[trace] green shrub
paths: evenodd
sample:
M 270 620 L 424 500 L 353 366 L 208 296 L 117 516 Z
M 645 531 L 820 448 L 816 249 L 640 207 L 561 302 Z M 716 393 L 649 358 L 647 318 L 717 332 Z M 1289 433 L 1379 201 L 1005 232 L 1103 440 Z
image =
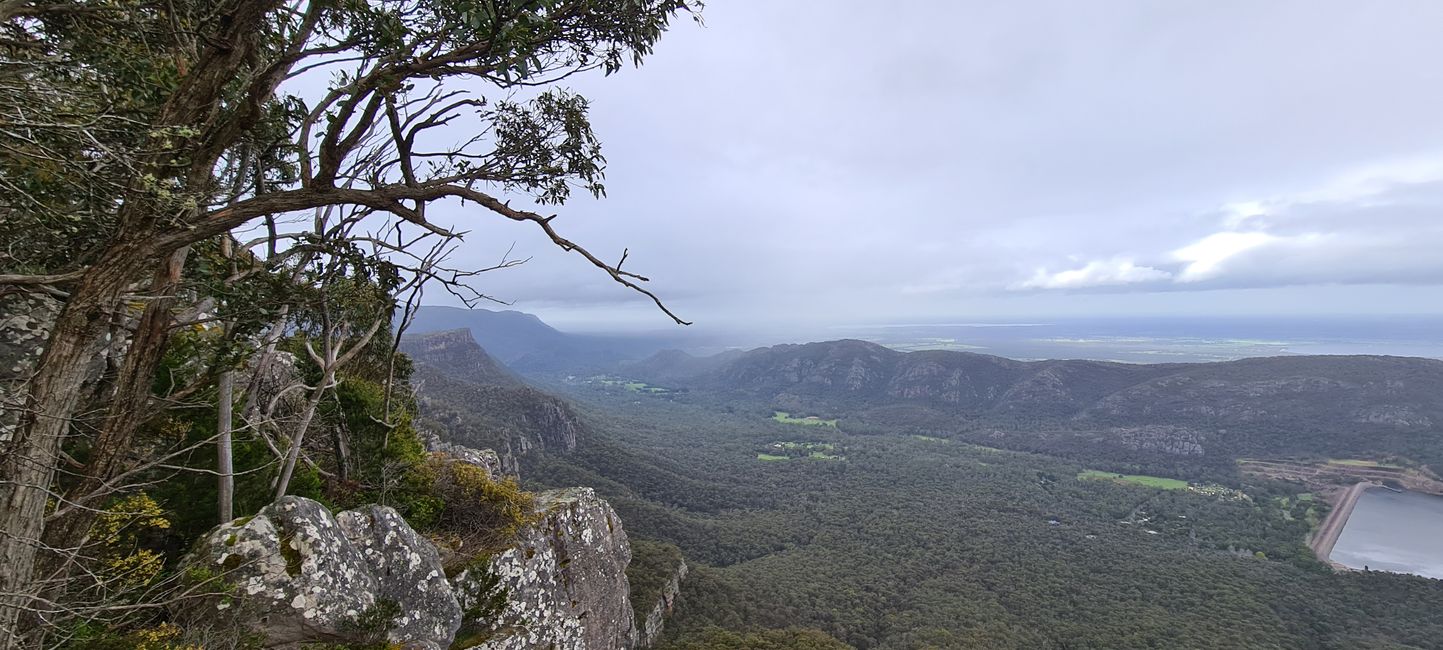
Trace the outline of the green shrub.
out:
M 428 462 L 428 471 L 433 478 L 431 495 L 440 503 L 427 530 L 457 554 L 457 562 L 468 563 L 475 558 L 501 550 L 513 542 L 520 531 L 540 519 L 534 495 L 521 489 L 515 478 L 492 479 L 484 469 L 466 463 L 456 462 L 438 453 Z

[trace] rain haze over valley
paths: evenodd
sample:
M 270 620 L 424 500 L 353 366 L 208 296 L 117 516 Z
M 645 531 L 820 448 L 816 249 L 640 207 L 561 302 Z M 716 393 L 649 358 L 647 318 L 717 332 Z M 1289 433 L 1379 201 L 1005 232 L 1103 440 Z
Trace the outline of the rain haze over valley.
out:
M 614 77 L 575 80 L 590 99 L 608 160 L 607 199 L 575 199 L 559 219 L 573 239 L 615 256 L 627 247 L 629 267 L 645 275 L 699 336 L 738 346 L 855 336 L 899 342 L 981 345 L 1007 357 L 1074 356 L 1142 361 L 1137 339 L 1157 339 L 1159 360 L 1199 360 L 1297 352 L 1443 355 L 1434 345 L 1443 303 L 1443 219 L 1443 128 L 1436 117 L 1443 108 L 1443 45 L 1429 31 L 1443 13 L 1437 3 L 1233 2 L 1156 6 L 1145 4 L 846 3 L 717 3 L 706 10 L 706 27 L 675 29 L 646 66 Z M 507 223 L 472 224 L 463 253 L 468 261 L 490 262 L 511 247 L 529 263 L 484 278 L 489 293 L 566 331 L 659 330 L 668 324 L 642 299 L 608 286 L 605 278 Z M 992 345 L 999 336 L 914 328 L 900 341 L 896 325 L 1040 323 L 1056 326 L 1031 341 Z

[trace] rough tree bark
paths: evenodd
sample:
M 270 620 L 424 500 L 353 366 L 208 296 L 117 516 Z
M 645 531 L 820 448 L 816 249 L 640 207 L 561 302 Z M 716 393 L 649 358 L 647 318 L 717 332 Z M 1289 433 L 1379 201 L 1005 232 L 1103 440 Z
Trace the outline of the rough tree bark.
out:
M 109 311 L 118 303 L 131 278 L 141 274 L 149 256 L 142 254 L 144 247 L 130 240 L 113 245 L 79 281 L 60 311 L 29 387 L 24 414 L 0 467 L 0 502 L 5 506 L 0 515 L 0 607 L 0 650 L 20 647 L 18 624 L 21 612 L 34 609 L 33 600 L 38 594 L 33 577 L 45 521 L 45 511 L 59 459 L 61 446 L 79 404 L 88 366 L 107 327 Z

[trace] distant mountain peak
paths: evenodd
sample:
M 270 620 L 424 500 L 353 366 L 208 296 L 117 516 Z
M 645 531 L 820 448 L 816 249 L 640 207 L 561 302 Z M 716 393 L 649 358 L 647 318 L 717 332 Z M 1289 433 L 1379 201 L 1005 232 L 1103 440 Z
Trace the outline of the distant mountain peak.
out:
M 674 342 L 662 337 L 632 337 L 616 335 L 595 335 L 566 333 L 553 328 L 536 315 L 514 310 L 499 311 L 433 306 L 423 306 L 416 314 L 408 333 L 442 332 L 462 328 L 469 330 L 476 342 L 506 367 L 523 375 L 560 372 L 573 373 L 600 372 L 613 368 L 618 362 L 643 358 Z
M 404 337 L 400 349 L 419 363 L 437 368 L 447 374 L 477 384 L 507 386 L 521 386 L 525 383 L 503 365 L 490 356 L 476 341 L 469 329 L 460 328 Z

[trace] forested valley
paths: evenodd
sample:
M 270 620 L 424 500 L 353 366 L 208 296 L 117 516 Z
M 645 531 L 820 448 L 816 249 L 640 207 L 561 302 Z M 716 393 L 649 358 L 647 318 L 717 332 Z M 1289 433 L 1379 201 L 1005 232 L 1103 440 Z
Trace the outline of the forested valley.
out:
M 582 405 L 596 432 L 573 453 L 527 456 L 522 475 L 538 484 L 593 484 L 615 504 L 633 534 L 676 544 L 693 565 L 667 634 L 673 647 L 789 647 L 751 635 L 763 630 L 810 629 L 857 648 L 977 647 L 982 648 L 1194 648 L 1223 647 L 1344 648 L 1436 647 L 1443 622 L 1431 614 L 1443 606 L 1443 585 L 1431 579 L 1374 572 L 1336 573 L 1315 559 L 1304 543 L 1310 528 L 1328 509 L 1297 485 L 1216 473 L 1195 479 L 1194 489 L 1164 489 L 1081 475 L 1090 467 L 1059 457 L 991 448 L 940 436 L 779 423 L 764 404 L 720 404 L 693 394 L 652 395 L 615 385 L 555 384 Z M 826 443 L 840 459 L 795 458 L 764 460 L 777 442 Z

